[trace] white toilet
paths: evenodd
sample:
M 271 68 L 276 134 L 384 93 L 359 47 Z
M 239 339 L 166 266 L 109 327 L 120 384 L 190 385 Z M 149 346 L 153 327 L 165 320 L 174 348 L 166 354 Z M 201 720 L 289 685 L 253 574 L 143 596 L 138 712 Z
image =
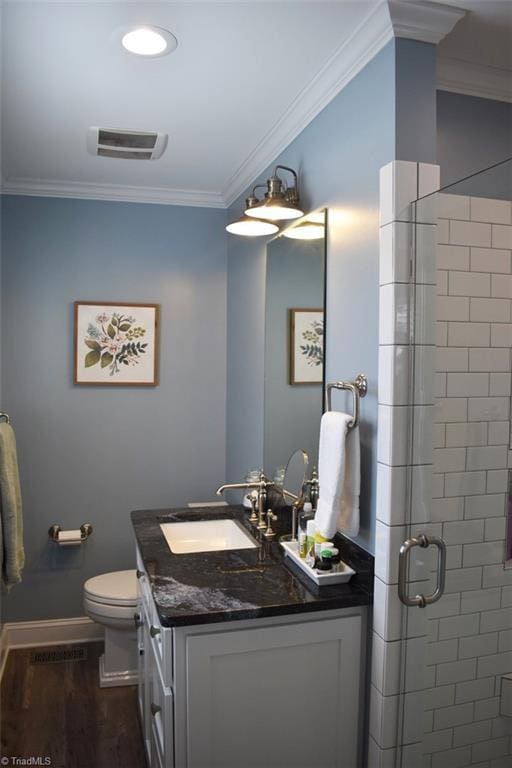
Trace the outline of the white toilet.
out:
M 99 687 L 111 687 L 136 684 L 137 680 L 137 635 L 134 622 L 134 615 L 137 609 L 137 582 L 135 569 L 102 574 L 85 581 L 83 594 L 85 613 L 94 621 L 105 627 L 105 651 L 99 662 Z

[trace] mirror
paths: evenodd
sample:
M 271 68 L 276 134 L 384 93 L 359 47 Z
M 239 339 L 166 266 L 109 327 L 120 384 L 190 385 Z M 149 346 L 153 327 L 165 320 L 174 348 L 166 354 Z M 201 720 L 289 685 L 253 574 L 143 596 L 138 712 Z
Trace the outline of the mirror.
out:
M 323 209 L 300 219 L 268 243 L 266 257 L 265 351 L 264 358 L 264 466 L 268 477 L 281 477 L 288 458 L 299 445 L 309 456 L 311 467 L 317 463 L 320 420 L 323 410 L 324 370 L 324 307 L 325 303 L 326 219 L 327 211 Z
M 289 458 L 285 469 L 282 488 L 285 501 L 289 506 L 301 498 L 309 462 L 308 454 L 303 449 L 297 449 Z

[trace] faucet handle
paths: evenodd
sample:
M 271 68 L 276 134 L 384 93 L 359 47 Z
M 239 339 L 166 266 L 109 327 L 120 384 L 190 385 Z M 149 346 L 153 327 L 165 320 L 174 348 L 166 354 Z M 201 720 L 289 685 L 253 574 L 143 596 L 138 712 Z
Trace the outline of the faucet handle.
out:
M 252 512 L 249 518 L 249 521 L 254 524 L 258 522 L 258 516 L 256 511 L 258 503 L 258 494 L 254 491 L 247 495 L 251 504 L 252 508 Z
M 272 522 L 277 520 L 277 515 L 275 515 L 271 509 L 267 509 L 267 528 L 264 534 L 265 538 L 270 539 L 275 536 L 275 532 L 272 528 Z

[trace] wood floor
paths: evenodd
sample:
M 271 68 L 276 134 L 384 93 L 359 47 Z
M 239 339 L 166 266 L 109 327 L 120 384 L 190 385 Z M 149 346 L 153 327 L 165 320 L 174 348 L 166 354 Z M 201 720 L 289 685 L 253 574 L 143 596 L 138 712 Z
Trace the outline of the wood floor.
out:
M 146 768 L 135 687 L 100 689 L 98 685 L 98 659 L 102 651 L 102 643 L 86 643 L 88 658 L 82 661 L 34 664 L 30 663 L 31 649 L 11 650 L 3 677 L 0 703 L 1 707 L 1 765 L 14 765 L 13 761 L 5 762 L 6 757 L 28 758 L 33 757 L 50 758 L 51 762 L 39 762 L 55 768 Z

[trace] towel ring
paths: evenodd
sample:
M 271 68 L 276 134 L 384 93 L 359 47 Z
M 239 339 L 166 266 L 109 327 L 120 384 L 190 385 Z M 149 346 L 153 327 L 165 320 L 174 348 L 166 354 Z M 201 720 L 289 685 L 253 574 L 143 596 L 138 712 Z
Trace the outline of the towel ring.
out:
M 10 424 L 10 418 L 8 414 L 4 412 L 0 412 L 0 420 L 4 420 L 7 424 Z
M 348 426 L 352 429 L 358 425 L 360 420 L 360 398 L 365 397 L 368 391 L 367 377 L 363 374 L 359 374 L 353 382 L 340 381 L 327 384 L 325 390 L 325 411 L 332 411 L 332 389 L 351 391 L 353 399 L 353 417 Z

